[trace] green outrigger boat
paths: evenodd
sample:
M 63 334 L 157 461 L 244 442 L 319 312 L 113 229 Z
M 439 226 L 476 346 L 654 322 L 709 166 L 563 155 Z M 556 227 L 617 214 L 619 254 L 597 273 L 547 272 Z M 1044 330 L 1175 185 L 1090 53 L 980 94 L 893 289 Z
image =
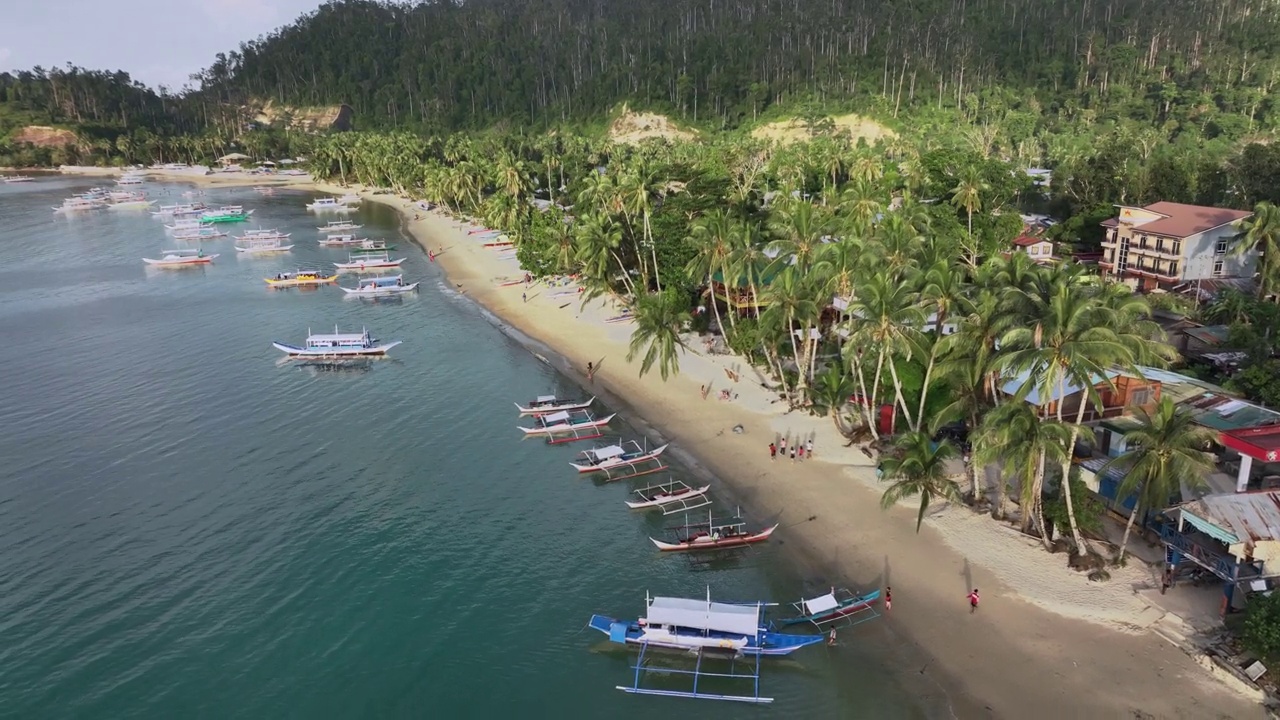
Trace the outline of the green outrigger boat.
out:
M 254 210 L 245 211 L 242 206 L 225 206 L 215 210 L 211 210 L 207 211 L 201 215 L 201 222 L 214 224 L 219 223 L 227 223 L 248 221 Z

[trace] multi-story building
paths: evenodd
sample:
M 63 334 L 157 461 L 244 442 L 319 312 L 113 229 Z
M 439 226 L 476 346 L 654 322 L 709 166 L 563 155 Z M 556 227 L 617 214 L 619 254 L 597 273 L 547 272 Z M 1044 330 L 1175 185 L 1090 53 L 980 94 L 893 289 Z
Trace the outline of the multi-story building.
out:
M 1143 290 L 1171 287 L 1200 280 L 1241 277 L 1252 278 L 1256 265 L 1256 254 L 1237 255 L 1230 252 L 1232 238 L 1239 230 L 1236 223 L 1251 216 L 1252 212 L 1165 202 L 1159 202 L 1143 207 L 1118 206 L 1119 216 L 1104 222 L 1103 256 L 1098 263 L 1104 274 Z

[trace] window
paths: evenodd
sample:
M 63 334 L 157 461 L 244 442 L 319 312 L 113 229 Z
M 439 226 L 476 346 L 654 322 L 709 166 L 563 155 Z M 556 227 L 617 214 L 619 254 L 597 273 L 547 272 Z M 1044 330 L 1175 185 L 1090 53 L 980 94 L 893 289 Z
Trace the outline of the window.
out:
M 1181 255 L 1181 240 L 1173 240 L 1171 245 L 1171 249 L 1167 252 L 1174 255 Z
M 1224 261 L 1220 259 L 1215 260 L 1213 267 L 1213 276 L 1218 277 L 1223 276 L 1224 272 Z
M 1152 402 L 1152 390 L 1148 386 L 1132 391 L 1130 398 L 1130 406 L 1143 406 Z
M 1217 242 L 1215 248 L 1215 255 L 1222 255 L 1226 254 L 1228 247 L 1228 238 L 1220 238 Z

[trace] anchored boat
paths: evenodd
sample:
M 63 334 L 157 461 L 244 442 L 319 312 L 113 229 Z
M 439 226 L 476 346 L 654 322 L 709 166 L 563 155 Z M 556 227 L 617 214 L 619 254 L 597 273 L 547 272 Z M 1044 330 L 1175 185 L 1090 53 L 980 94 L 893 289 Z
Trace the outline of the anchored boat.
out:
M 389 350 L 402 343 L 400 341 L 380 342 L 374 338 L 365 329 L 360 333 L 339 333 L 336 326 L 333 334 L 309 334 L 304 345 L 300 347 L 273 341 L 273 346 L 291 357 L 312 358 L 327 358 L 377 356 L 385 355 Z
M 279 273 L 273 278 L 263 278 L 270 287 L 279 288 L 306 286 L 311 286 L 336 282 L 337 274 L 326 275 L 319 271 L 311 270 L 297 270 L 292 272 Z
M 200 216 L 201 220 L 207 223 L 220 223 L 243 222 L 248 220 L 254 211 L 250 210 L 246 211 L 240 206 L 224 206 L 216 210 L 205 211 Z
M 349 296 L 364 297 L 374 297 L 399 294 L 414 291 L 419 286 L 417 282 L 406 284 L 400 275 L 388 276 L 366 278 L 361 280 L 356 288 L 339 287 Z
M 710 485 L 695 488 L 679 480 L 676 480 L 635 490 L 634 494 L 638 497 L 636 501 L 626 501 L 626 505 L 631 509 L 661 509 L 664 515 L 701 508 L 711 504 L 711 500 L 707 495 Z
M 715 520 L 708 511 L 708 522 L 689 523 L 669 529 L 675 542 L 666 542 L 650 537 L 651 542 L 662 552 L 697 552 L 738 548 L 757 543 L 767 541 L 779 524 L 755 532 L 747 531 L 746 522 L 737 517 L 726 520 Z
M 539 396 L 525 407 L 515 403 L 521 415 L 542 415 L 565 411 L 588 409 L 595 400 L 594 396 L 584 401 L 566 401 L 558 398 L 554 395 Z
M 570 463 L 580 474 L 591 473 L 603 473 L 609 481 L 619 480 L 657 472 L 667 468 L 660 458 L 668 445 L 663 445 L 653 449 L 644 448 L 636 441 L 619 442 L 595 446 L 580 453 L 586 462 Z
M 830 592 L 811 599 L 803 599 L 792 604 L 799 614 L 795 616 L 777 621 L 778 626 L 788 626 L 808 623 L 820 628 L 842 621 L 841 625 L 850 625 L 878 617 L 873 604 L 881 597 L 878 589 L 862 594 L 856 594 L 845 588 L 832 588 Z M 865 615 L 855 621 L 854 615 Z
M 328 197 L 324 198 L 318 198 L 314 201 L 305 205 L 307 209 L 313 211 L 325 211 L 350 212 L 353 208 L 348 207 L 347 203 L 340 199 Z
M 238 244 L 234 246 L 237 252 L 248 254 L 260 254 L 290 251 L 295 245 L 283 245 L 284 236 L 276 235 L 259 235 L 255 236 L 244 236 L 240 238 L 242 244 Z
M 364 226 L 358 225 L 346 220 L 330 221 L 324 226 L 316 228 L 323 232 L 339 233 L 359 229 Z
M 391 260 L 387 251 L 367 252 L 350 253 L 348 263 L 334 263 L 335 267 L 341 270 L 348 270 L 361 271 L 369 269 L 377 269 L 398 267 L 404 262 L 405 258 Z
M 164 255 L 161 259 L 142 258 L 145 263 L 155 266 L 183 266 L 203 264 L 210 264 L 214 258 L 218 257 L 218 254 L 204 254 L 202 250 L 198 249 L 177 249 L 163 251 Z
M 563 411 L 547 415 L 534 416 L 535 425 L 531 427 L 517 426 L 526 436 L 537 435 L 549 436 L 551 443 L 569 442 L 577 440 L 596 438 L 602 435 L 600 429 L 607 425 L 617 414 L 611 414 L 604 418 L 595 418 L 588 410 Z M 553 437 L 565 434 L 569 437 Z

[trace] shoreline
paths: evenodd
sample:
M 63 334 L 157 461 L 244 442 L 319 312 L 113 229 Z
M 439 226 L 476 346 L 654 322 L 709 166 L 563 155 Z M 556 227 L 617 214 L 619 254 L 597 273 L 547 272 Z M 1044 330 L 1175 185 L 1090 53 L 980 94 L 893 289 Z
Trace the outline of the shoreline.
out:
M 919 535 L 914 532 L 914 511 L 906 505 L 883 513 L 871 461 L 842 442 L 829 419 L 784 411 L 757 382 L 728 380 L 730 369 L 750 378 L 755 371 L 732 356 L 706 356 L 692 350 L 682 354 L 680 374 L 664 382 L 655 375 L 638 378 L 638 365 L 624 361 L 631 325 L 604 323 L 615 311 L 606 300 L 580 308 L 577 299 L 545 285 L 494 287 L 495 276 L 519 277 L 518 264 L 475 241 L 458 222 L 392 194 L 373 194 L 358 185 L 346 188 L 301 176 L 194 175 L 151 171 L 151 179 L 217 187 L 266 185 L 339 194 L 352 192 L 400 211 L 403 229 L 423 250 L 445 248 L 436 258 L 453 287 L 474 302 L 508 335 L 548 351 L 538 357 L 623 412 L 638 430 L 673 443 L 672 452 L 695 472 L 714 475 L 732 496 L 764 515 L 780 513 L 784 531 L 774 543 L 790 543 L 807 579 L 826 577 L 848 580 L 858 590 L 894 585 L 898 604 L 878 622 L 860 626 L 848 642 L 884 645 L 885 654 L 905 654 L 940 688 L 951 717 L 1013 717 L 1032 709 L 1049 717 L 1115 716 L 1119 710 L 1136 717 L 1266 717 L 1262 705 L 1220 681 L 1223 677 L 1155 632 L 1165 615 L 1139 598 L 1137 568 L 1118 569 L 1109 583 L 1091 583 L 1018 534 L 964 508 L 933 508 Z M 818 462 L 769 461 L 766 447 L 780 433 L 815 439 Z M 963 595 L 974 586 L 982 588 L 984 603 L 975 616 L 967 611 Z M 593 384 L 583 372 L 588 360 L 600 366 Z M 103 168 L 76 174 L 119 174 L 117 169 Z M 731 403 L 716 399 L 721 389 L 731 389 Z M 704 399 L 699 385 L 711 386 Z
M 1045 554 L 1035 541 L 1019 541 L 1016 533 L 964 508 L 933 509 L 919 536 L 914 533 L 914 514 L 907 505 L 881 512 L 872 463 L 857 451 L 843 447 L 830 419 L 783 412 L 756 383 L 729 383 L 737 397 L 721 403 L 713 394 L 725 384 L 724 365 L 694 352 L 683 352 L 680 374 L 663 383 L 656 375 L 638 378 L 638 364 L 625 361 L 630 324 L 610 325 L 602 321 L 614 310 L 603 300 L 579 310 L 577 298 L 552 299 L 541 282 L 520 290 L 531 297 L 524 303 L 514 287 L 494 287 L 493 277 L 520 275 L 518 264 L 473 241 L 458 222 L 391 194 L 373 195 L 364 188 L 315 183 L 316 190 L 338 194 L 356 191 L 367 201 L 383 203 L 400 211 L 405 230 L 425 251 L 444 248 L 436 257 L 450 283 L 498 320 L 555 354 L 541 359 L 606 399 L 642 431 L 672 444 L 681 461 L 695 471 L 713 474 L 736 497 L 765 514 L 782 513 L 783 543 L 792 543 L 809 577 L 845 578 L 861 590 L 896 585 L 895 609 L 881 618 L 885 627 L 858 634 L 853 643 L 878 633 L 908 644 L 928 661 L 921 670 L 942 688 L 953 717 L 1013 717 L 1049 705 L 1049 717 L 1149 713 L 1158 717 L 1266 717 L 1259 692 L 1252 699 L 1149 628 L 1159 617 L 1135 626 L 1132 616 L 1150 608 L 1139 603 L 1107 615 L 1070 603 L 1047 603 L 1023 596 L 980 560 L 954 548 L 955 535 L 980 522 L 999 538 L 995 557 L 1020 550 L 1057 566 L 1086 592 L 1109 585 L 1121 595 L 1131 595 L 1120 577 L 1099 585 L 1066 568 L 1062 558 Z M 815 438 L 818 462 L 769 461 L 766 446 L 779 433 Z M 966 586 L 985 588 L 982 609 L 971 618 L 963 605 Z M 583 368 L 589 360 L 599 365 L 594 383 L 588 382 Z M 892 583 L 892 565 L 909 568 Z M 706 399 L 700 396 L 700 381 L 713 386 Z M 934 577 L 915 577 L 925 567 Z M 734 366 L 734 357 L 718 356 Z

